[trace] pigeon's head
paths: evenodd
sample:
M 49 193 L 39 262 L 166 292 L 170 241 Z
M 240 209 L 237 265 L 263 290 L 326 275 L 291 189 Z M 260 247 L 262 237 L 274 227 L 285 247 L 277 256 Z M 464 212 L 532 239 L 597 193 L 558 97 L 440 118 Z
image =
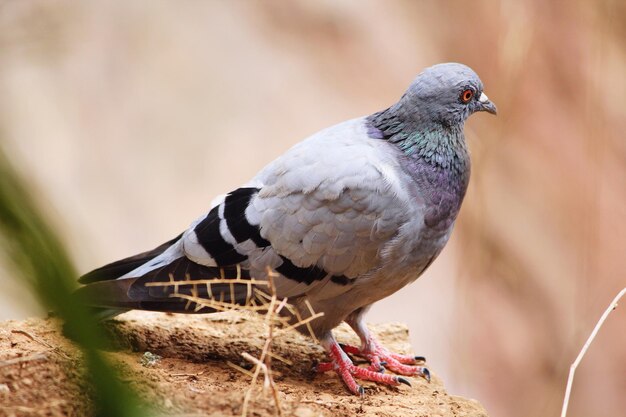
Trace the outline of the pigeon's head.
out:
M 429 67 L 417 76 L 398 104 L 405 115 L 421 122 L 437 122 L 450 126 L 463 123 L 472 114 L 481 110 L 495 115 L 497 110 L 495 105 L 491 102 L 483 91 L 483 85 L 477 74 L 466 65 L 455 63 L 445 63 Z

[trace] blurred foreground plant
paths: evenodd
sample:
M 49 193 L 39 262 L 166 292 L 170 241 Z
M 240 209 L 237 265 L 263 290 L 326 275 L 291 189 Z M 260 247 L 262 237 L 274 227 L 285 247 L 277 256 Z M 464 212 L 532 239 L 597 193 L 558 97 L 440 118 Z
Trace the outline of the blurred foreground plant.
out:
M 89 310 L 79 299 L 72 295 L 76 274 L 65 251 L 56 235 L 44 219 L 30 195 L 2 152 L 0 152 L 0 254 L 11 269 L 16 279 L 22 279 L 29 284 L 41 303 L 48 309 L 54 311 L 65 323 L 68 332 L 79 346 L 84 354 L 87 376 L 94 390 L 94 407 L 98 416 L 116 417 L 137 416 L 141 415 L 138 402 L 127 386 L 123 386 L 116 376 L 114 371 L 96 347 L 104 345 L 105 337 Z

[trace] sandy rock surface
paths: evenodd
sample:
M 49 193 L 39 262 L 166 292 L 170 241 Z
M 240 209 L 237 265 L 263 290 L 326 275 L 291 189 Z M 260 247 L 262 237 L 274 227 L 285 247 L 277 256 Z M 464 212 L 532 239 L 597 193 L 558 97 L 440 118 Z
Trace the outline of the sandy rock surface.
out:
M 228 362 L 250 368 L 240 354 L 245 352 L 258 357 L 265 340 L 266 330 L 260 317 L 246 313 L 232 312 L 200 316 L 169 315 L 160 313 L 129 312 L 106 325 L 115 338 L 118 348 L 107 353 L 125 383 L 132 387 L 162 415 L 241 416 L 244 396 L 250 387 L 250 377 L 230 366 Z M 378 416 L 487 417 L 486 411 L 478 402 L 448 394 L 432 366 L 433 378 L 431 384 L 422 379 L 411 378 L 412 386 L 388 387 L 365 382 L 366 396 L 361 398 L 350 395 L 334 373 L 315 375 L 311 372 L 313 363 L 324 359 L 323 350 L 309 339 L 293 331 L 278 337 L 273 344 L 273 352 L 290 362 L 273 361 L 274 378 L 278 389 L 283 415 L 296 417 L 369 415 Z M 0 322 L 0 416 L 82 416 L 92 414 L 80 353 L 60 334 L 60 324 L 55 319 L 30 319 L 23 321 Z M 407 327 L 401 324 L 384 324 L 370 327 L 386 346 L 398 352 L 410 353 Z M 262 392 L 258 383 L 253 392 L 248 415 L 273 416 L 277 413 L 271 395 Z M 346 326 L 335 331 L 340 342 L 358 343 L 356 338 Z M 162 357 L 155 361 L 153 354 Z

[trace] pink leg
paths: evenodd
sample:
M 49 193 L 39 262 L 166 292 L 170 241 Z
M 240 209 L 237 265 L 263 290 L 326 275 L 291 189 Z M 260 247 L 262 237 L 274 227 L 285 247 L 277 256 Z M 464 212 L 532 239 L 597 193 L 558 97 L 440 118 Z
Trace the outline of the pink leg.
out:
M 366 309 L 355 312 L 352 316 L 351 314 L 346 321 L 354 330 L 361 340 L 362 344 L 361 348 L 349 345 L 342 345 L 343 350 L 348 353 L 363 357 L 371 363 L 370 369 L 382 370 L 382 365 L 397 374 L 409 376 L 420 376 L 430 382 L 430 372 L 426 367 L 414 365 L 417 363 L 425 363 L 425 358 L 420 356 L 402 355 L 391 352 L 380 344 L 372 337 L 363 320 L 363 314 Z
M 319 372 L 324 372 L 332 370 L 338 373 L 350 391 L 356 395 L 364 396 L 364 389 L 356 382 L 355 377 L 360 379 L 372 381 L 386 384 L 396 386 L 402 383 L 410 386 L 409 381 L 402 377 L 389 375 L 374 371 L 368 368 L 362 368 L 354 365 L 350 359 L 337 343 L 332 335 L 322 339 L 322 345 L 325 349 L 330 359 L 329 362 L 320 364 L 315 368 Z
M 341 345 L 341 348 L 348 353 L 363 357 L 369 361 L 371 365 L 368 369 L 375 370 L 383 370 L 386 368 L 398 374 L 408 376 L 421 376 L 430 382 L 430 372 L 426 367 L 413 365 L 419 362 L 423 363 L 425 358 L 421 357 L 396 354 L 381 346 L 374 338 L 370 337 L 368 345 L 370 347 L 366 349 L 350 345 Z

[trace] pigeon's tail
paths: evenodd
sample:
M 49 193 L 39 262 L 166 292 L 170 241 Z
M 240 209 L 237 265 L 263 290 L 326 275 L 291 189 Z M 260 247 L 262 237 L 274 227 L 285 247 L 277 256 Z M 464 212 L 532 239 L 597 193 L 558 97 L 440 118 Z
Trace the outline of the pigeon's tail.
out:
M 160 255 L 182 238 L 182 234 L 164 243 L 152 250 L 114 262 L 108 264 L 94 270 L 80 277 L 78 281 L 82 284 L 88 284 L 101 281 L 117 279 L 145 264 Z
M 107 265 L 83 276 L 78 282 L 87 284 L 75 291 L 77 295 L 107 318 L 131 309 L 183 313 L 207 313 L 226 310 L 233 304 L 241 305 L 260 304 L 264 301 L 256 285 L 251 281 L 249 271 L 238 266 L 220 267 L 211 267 L 198 264 L 187 258 L 176 244 L 177 238 L 151 251 Z

